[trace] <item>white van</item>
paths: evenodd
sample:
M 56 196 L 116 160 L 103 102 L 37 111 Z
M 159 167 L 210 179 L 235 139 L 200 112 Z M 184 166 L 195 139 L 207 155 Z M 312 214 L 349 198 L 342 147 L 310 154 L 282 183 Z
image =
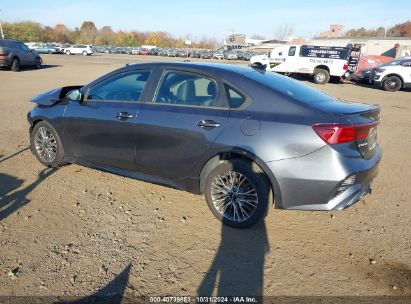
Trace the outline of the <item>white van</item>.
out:
M 314 82 L 318 84 L 325 84 L 331 79 L 338 79 L 348 72 L 349 66 L 349 59 L 353 54 L 351 48 L 345 47 L 330 47 L 322 46 L 300 45 L 283 45 L 272 50 L 269 54 L 253 56 L 249 63 L 264 66 L 266 70 L 285 74 L 307 74 L 313 76 Z

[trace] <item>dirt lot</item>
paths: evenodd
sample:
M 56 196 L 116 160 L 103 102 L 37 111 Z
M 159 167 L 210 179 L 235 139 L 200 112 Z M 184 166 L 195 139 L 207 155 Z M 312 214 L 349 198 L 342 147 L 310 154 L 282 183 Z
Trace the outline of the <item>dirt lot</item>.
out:
M 45 69 L 19 72 L 0 71 L 0 295 L 79 296 L 122 294 L 127 296 L 148 295 L 198 295 L 222 294 L 229 295 L 355 296 L 411 295 L 411 242 L 410 237 L 411 195 L 409 182 L 411 178 L 411 91 L 390 93 L 375 89 L 346 84 L 328 84 L 319 88 L 334 96 L 348 100 L 382 105 L 382 123 L 379 129 L 379 142 L 384 151 L 379 175 L 374 183 L 373 194 L 349 209 L 341 212 L 308 212 L 271 210 L 263 226 L 240 232 L 220 225 L 208 210 L 203 197 L 71 164 L 56 170 L 44 169 L 27 148 L 29 143 L 26 114 L 33 105 L 27 102 L 33 95 L 55 87 L 85 83 L 128 62 L 160 60 L 154 57 L 110 55 L 86 57 L 81 56 L 45 55 Z

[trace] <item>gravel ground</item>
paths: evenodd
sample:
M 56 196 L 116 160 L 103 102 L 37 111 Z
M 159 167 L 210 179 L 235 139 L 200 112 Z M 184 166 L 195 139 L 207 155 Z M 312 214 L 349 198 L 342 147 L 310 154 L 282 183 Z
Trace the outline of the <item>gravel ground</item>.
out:
M 85 83 L 128 62 L 143 62 L 161 59 L 147 56 L 96 55 L 92 57 L 56 55 L 44 55 L 45 67 L 40 70 L 29 70 L 18 73 L 0 70 L 0 295 L 59 296 L 123 295 L 129 297 L 144 295 L 199 295 L 330 296 L 411 296 L 411 248 L 410 235 L 411 196 L 409 183 L 411 179 L 410 160 L 411 140 L 411 91 L 402 91 L 394 93 L 348 84 L 329 84 L 317 87 L 331 95 L 348 100 L 382 105 L 382 123 L 379 129 L 379 142 L 383 150 L 380 172 L 373 185 L 373 194 L 347 210 L 338 212 L 314 212 L 271 210 L 264 224 L 249 230 L 236 230 L 221 226 L 208 209 L 203 197 L 164 187 L 122 177 L 76 165 L 69 165 L 56 170 L 44 168 L 29 151 L 27 113 L 33 105 L 26 101 L 38 93 L 55 87 Z

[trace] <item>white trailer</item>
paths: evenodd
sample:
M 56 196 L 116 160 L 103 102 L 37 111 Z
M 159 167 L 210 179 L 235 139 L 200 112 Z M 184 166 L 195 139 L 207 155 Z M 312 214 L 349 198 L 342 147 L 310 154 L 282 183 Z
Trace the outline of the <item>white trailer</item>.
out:
M 305 74 L 313 76 L 314 82 L 320 84 L 324 84 L 332 80 L 341 78 L 344 74 L 349 72 L 349 60 L 352 55 L 352 49 L 347 47 L 330 47 L 322 46 L 300 45 L 282 45 L 272 50 L 269 54 L 253 56 L 250 60 L 250 64 L 265 66 L 265 70 L 285 74 Z

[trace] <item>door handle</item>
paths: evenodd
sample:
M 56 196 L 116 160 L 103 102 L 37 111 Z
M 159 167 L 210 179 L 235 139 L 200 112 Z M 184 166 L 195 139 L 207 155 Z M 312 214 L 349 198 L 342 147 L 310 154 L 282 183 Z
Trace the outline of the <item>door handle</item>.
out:
M 126 120 L 130 118 L 133 118 L 133 115 L 127 112 L 120 112 L 116 114 L 116 118 L 118 118 L 120 120 Z
M 202 120 L 198 122 L 197 125 L 198 126 L 202 128 L 215 128 L 220 127 L 220 124 L 212 120 Z

